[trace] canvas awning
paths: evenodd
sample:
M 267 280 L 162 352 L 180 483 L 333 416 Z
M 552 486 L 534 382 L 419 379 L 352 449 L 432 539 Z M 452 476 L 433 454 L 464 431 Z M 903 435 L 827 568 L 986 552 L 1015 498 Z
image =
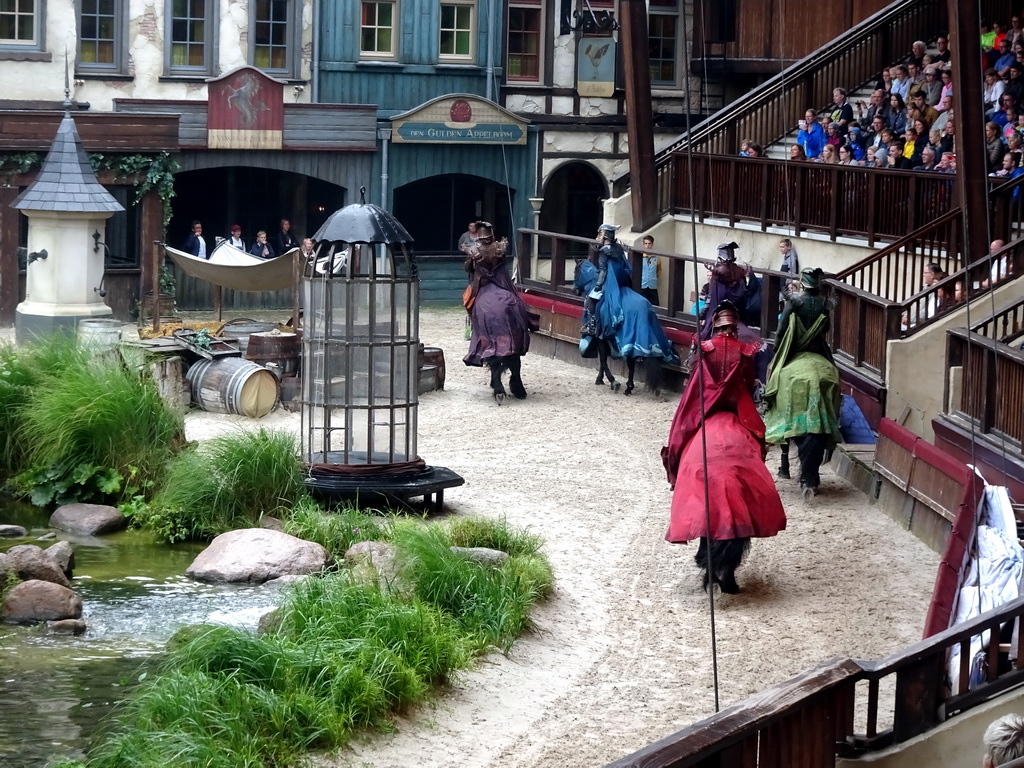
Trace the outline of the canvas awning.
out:
M 294 260 L 300 249 L 294 248 L 277 258 L 265 260 L 250 255 L 222 241 L 212 252 L 209 260 L 201 259 L 164 244 L 165 252 L 187 275 L 210 282 L 215 285 L 242 291 L 269 291 L 294 287 Z

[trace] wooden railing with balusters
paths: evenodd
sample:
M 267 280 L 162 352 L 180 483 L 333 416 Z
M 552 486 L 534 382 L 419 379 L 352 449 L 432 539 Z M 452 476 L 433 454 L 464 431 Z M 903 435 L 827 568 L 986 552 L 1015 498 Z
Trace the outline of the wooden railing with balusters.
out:
M 793 129 L 808 107 L 819 111 L 831 104 L 833 88 L 840 86 L 852 91 L 876 78 L 880 71 L 910 51 L 913 42 L 928 34 L 934 35 L 947 28 L 947 4 L 939 0 L 914 0 L 905 3 L 895 4 L 875 14 L 849 30 L 838 40 L 832 41 L 764 83 L 760 87 L 703 120 L 677 141 L 659 153 L 656 163 L 659 167 L 669 162 L 672 154 L 686 148 L 689 143 L 695 151 L 730 155 L 736 153 L 742 138 L 750 138 L 765 145 L 776 141 Z M 629 188 L 629 174 L 614 181 L 614 195 L 619 196 Z
M 1024 671 L 1007 662 L 1010 654 L 1024 660 L 1024 627 L 1019 627 L 1024 610 L 1024 598 L 1020 598 L 918 643 L 876 664 L 848 659 L 830 662 L 760 693 L 686 729 L 609 764 L 609 768 L 709 768 L 714 765 L 753 768 L 762 764 L 791 768 L 834 768 L 837 756 L 851 756 L 905 742 L 1004 691 L 1024 683 Z M 987 646 L 984 680 L 972 687 L 970 683 L 971 641 L 987 631 L 996 639 Z M 1000 627 L 1006 624 L 1016 628 L 1014 655 L 999 644 Z M 956 655 L 954 685 L 947 691 L 947 660 Z M 883 705 L 882 688 L 895 690 L 890 703 Z M 854 721 L 857 713 L 864 713 L 864 724 L 859 730 Z

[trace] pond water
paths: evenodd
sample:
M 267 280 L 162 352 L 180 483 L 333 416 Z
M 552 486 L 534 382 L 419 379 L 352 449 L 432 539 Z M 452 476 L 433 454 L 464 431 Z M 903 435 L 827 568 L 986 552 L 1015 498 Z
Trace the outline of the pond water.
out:
M 102 537 L 79 537 L 58 532 L 58 539 L 67 539 L 76 550 L 73 586 L 82 599 L 87 632 L 79 637 L 47 634 L 38 627 L 19 627 L 0 624 L 0 766 L 7 768 L 40 768 L 60 756 L 80 757 L 103 719 L 159 657 L 167 640 L 181 627 L 202 622 L 217 622 L 254 630 L 260 616 L 279 602 L 281 593 L 271 588 L 245 585 L 205 585 L 186 578 L 183 573 L 204 545 L 199 544 L 169 545 L 156 544 L 149 535 L 135 530 Z M 33 507 L 0 501 L 0 523 L 17 524 L 29 529 L 29 536 L 19 539 L 0 539 L 0 553 L 18 544 L 34 544 L 46 548 L 56 540 L 38 541 L 46 533 L 49 513 Z

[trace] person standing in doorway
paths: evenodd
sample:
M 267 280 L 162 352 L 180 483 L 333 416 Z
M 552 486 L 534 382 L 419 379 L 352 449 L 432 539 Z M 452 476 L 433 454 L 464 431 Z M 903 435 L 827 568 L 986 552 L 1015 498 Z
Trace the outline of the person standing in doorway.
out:
M 458 242 L 458 247 L 460 251 L 465 252 L 467 248 L 473 246 L 477 240 L 477 221 L 472 221 L 468 223 L 468 227 L 466 232 L 462 234 Z
M 292 233 L 291 228 L 290 220 L 285 218 L 280 220 L 280 226 L 274 246 L 277 254 L 283 254 L 292 249 L 299 247 L 299 243 Z
M 230 229 L 230 235 L 228 240 L 229 244 L 244 251 L 248 251 L 244 240 L 242 237 L 242 230 L 240 224 L 233 224 Z
M 641 295 L 649 301 L 653 306 L 659 306 L 658 284 L 661 266 L 661 259 L 657 255 L 653 255 L 648 252 L 654 245 L 654 238 L 650 235 L 645 235 L 642 240 L 643 250 L 641 254 L 642 262 L 641 287 Z
M 250 255 L 263 259 L 272 259 L 276 255 L 273 248 L 268 242 L 266 232 L 261 230 L 257 234 L 257 239 L 250 251 Z
M 208 259 L 208 253 L 205 241 L 202 234 L 203 228 L 201 221 L 195 220 L 191 226 L 192 232 L 186 241 L 185 250 L 193 256 L 202 259 Z

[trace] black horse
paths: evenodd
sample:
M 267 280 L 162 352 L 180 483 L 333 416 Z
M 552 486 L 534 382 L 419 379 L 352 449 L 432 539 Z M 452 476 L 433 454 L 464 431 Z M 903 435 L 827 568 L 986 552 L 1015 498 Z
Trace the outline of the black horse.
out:
M 705 591 L 717 583 L 724 594 L 736 594 L 740 592 L 740 588 L 735 578 L 735 573 L 751 546 L 751 538 L 743 538 L 711 541 L 710 554 L 710 563 L 708 553 L 708 539 L 701 536 L 695 562 L 702 570 L 702 585 Z
M 514 398 L 521 400 L 525 399 L 527 395 L 521 376 L 521 369 L 522 355 L 508 355 L 488 358 L 486 363 L 490 371 L 490 385 L 494 399 L 499 404 L 503 403 L 507 395 L 502 378 L 505 371 L 510 373 L 508 388 Z

